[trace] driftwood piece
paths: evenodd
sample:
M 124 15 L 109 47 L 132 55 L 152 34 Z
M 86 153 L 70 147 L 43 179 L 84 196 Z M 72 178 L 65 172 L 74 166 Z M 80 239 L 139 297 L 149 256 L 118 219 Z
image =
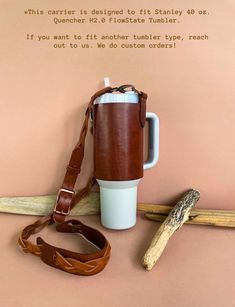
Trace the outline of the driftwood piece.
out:
M 226 210 L 204 209 L 199 209 L 193 208 L 190 212 L 189 220 L 185 224 L 206 225 L 224 227 L 235 227 L 235 210 Z M 144 215 L 149 219 L 160 222 L 163 222 L 172 209 L 172 206 L 163 205 L 141 204 L 139 204 L 138 207 L 139 211 L 148 212 Z
M 140 203 L 139 205 L 138 203 L 138 210 L 143 212 L 150 213 L 155 213 L 159 214 L 168 215 L 172 209 L 174 207 L 169 205 L 149 204 L 144 204 Z M 224 216 L 235 217 L 235 210 L 221 210 L 209 209 L 205 209 L 193 208 L 190 213 L 190 216 L 196 216 L 200 215 L 211 216 L 209 215 L 218 216 Z
M 48 195 L 44 196 L 13 197 L 0 197 L 0 212 L 30 215 L 47 215 L 51 213 L 54 207 L 56 196 L 54 195 Z M 228 227 L 235 227 L 235 211 L 223 210 L 201 209 L 197 209 L 193 208 L 190 212 L 189 220 L 185 223 L 193 224 L 217 226 Z M 99 193 L 95 192 L 89 194 L 89 196 L 81 200 L 71 211 L 71 215 L 96 215 L 100 213 L 99 204 Z M 146 218 L 153 220 L 163 222 L 172 209 L 172 206 L 153 204 L 146 204 L 140 203 L 136 206 L 139 212 L 146 212 Z
M 179 229 L 188 218 L 191 209 L 193 208 L 200 197 L 200 193 L 195 190 L 189 190 L 182 198 L 173 208 L 154 236 L 147 251 L 146 252 L 142 260 L 142 263 L 146 270 L 151 270 L 161 255 L 168 241 L 175 231 Z
M 235 212 L 233 212 L 226 214 L 220 213 L 218 216 L 218 212 L 212 212 L 215 211 L 220 211 L 218 210 L 210 210 L 210 214 L 205 214 L 198 212 L 200 213 L 195 214 L 192 209 L 190 213 L 189 219 L 185 222 L 186 224 L 201 225 L 209 226 L 228 227 L 235 227 Z M 158 214 L 146 213 L 145 215 L 148 219 L 159 222 L 164 222 L 167 216 L 168 215 Z
M 53 211 L 56 199 L 56 195 L 49 195 L 45 196 L 20 197 L 0 197 L 0 212 L 11 213 L 23 214 L 28 215 L 49 215 Z M 71 211 L 71 215 L 90 215 L 99 214 L 100 209 L 99 208 L 99 193 L 90 193 L 88 197 L 83 198 Z

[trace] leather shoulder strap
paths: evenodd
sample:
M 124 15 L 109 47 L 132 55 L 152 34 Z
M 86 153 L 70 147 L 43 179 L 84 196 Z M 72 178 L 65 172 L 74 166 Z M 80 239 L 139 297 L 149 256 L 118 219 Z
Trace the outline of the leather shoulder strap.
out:
M 75 205 L 75 200 L 78 202 L 82 197 L 86 196 L 95 181 L 91 176 L 86 187 L 75 197 L 75 193 L 74 188 L 78 175 L 80 172 L 82 162 L 84 157 L 85 139 L 88 130 L 89 118 L 94 100 L 98 97 L 104 94 L 112 91 L 112 87 L 107 87 L 97 92 L 92 96 L 85 113 L 85 119 L 81 131 L 79 140 L 73 151 L 70 159 L 62 185 L 58 193 L 56 204 L 53 214 L 53 218 L 56 223 L 61 223 L 65 220 L 65 216 L 69 215 L 71 208 Z
M 116 91 L 125 92 L 125 88 L 130 87 L 138 93 L 140 97 L 140 119 L 144 126 L 145 110 L 145 101 L 147 96 L 143 92 L 139 92 L 131 85 L 125 85 L 118 88 L 107 87 L 97 92 L 92 96 L 85 113 L 85 117 L 78 142 L 73 151 L 68 165 L 66 171 L 62 186 L 59 190 L 54 210 L 52 214 L 41 218 L 34 223 L 24 228 L 20 234 L 18 242 L 23 251 L 40 257 L 42 261 L 51 266 L 73 274 L 82 275 L 93 275 L 101 271 L 106 265 L 110 257 L 111 248 L 109 243 L 102 233 L 95 229 L 87 226 L 77 220 L 69 220 L 65 221 L 65 217 L 69 214 L 72 207 L 88 194 L 95 182 L 95 178 L 91 176 L 88 181 L 87 185 L 80 191 L 76 195 L 74 188 L 81 166 L 84 156 L 85 139 L 88 129 L 89 119 L 94 101 L 98 97 L 106 93 Z M 77 253 L 64 249 L 53 246 L 47 243 L 40 237 L 38 237 L 35 244 L 28 240 L 30 236 L 40 232 L 45 226 L 57 223 L 56 230 L 60 232 L 73 233 L 79 233 L 98 248 L 96 253 L 83 254 Z
M 74 187 L 77 177 L 80 172 L 81 164 L 84 156 L 85 138 L 87 133 L 90 113 L 94 100 L 98 97 L 104 94 L 112 91 L 112 87 L 107 87 L 97 92 L 92 96 L 85 113 L 85 118 L 80 135 L 79 140 L 72 153 L 66 172 L 61 189 L 59 190 L 55 207 L 54 212 L 48 216 L 42 217 L 34 223 L 24 228 L 20 234 L 18 242 L 23 251 L 40 257 L 42 261 L 51 266 L 73 274 L 82 275 L 93 275 L 101 271 L 106 265 L 110 257 L 111 246 L 105 237 L 97 230 L 87 226 L 76 220 L 71 220 L 65 221 L 65 216 L 69 214 L 71 208 L 82 198 L 87 195 L 95 182 L 94 176 L 90 177 L 87 184 L 79 193 L 75 194 Z M 98 251 L 94 253 L 86 254 L 77 253 L 56 247 L 49 244 L 39 237 L 38 236 L 36 245 L 28 240 L 30 236 L 37 233 L 47 226 L 56 223 L 58 224 L 56 230 L 60 232 L 73 233 L 78 233 L 80 234 L 97 247 Z

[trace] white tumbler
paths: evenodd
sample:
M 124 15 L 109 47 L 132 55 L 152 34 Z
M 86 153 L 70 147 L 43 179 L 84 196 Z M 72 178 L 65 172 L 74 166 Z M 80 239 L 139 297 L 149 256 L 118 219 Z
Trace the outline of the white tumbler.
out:
M 157 163 L 159 154 L 159 120 L 157 114 L 150 112 L 145 112 L 148 125 L 148 157 L 146 162 L 143 162 L 144 151 L 143 132 L 144 128 L 141 124 L 141 104 L 139 92 L 131 90 L 129 91 L 107 93 L 97 98 L 94 103 L 93 118 L 94 154 L 94 162 L 95 176 L 100 188 L 101 223 L 105 227 L 111 229 L 127 229 L 132 227 L 136 224 L 137 202 L 137 186 L 143 176 L 143 170 L 151 168 Z

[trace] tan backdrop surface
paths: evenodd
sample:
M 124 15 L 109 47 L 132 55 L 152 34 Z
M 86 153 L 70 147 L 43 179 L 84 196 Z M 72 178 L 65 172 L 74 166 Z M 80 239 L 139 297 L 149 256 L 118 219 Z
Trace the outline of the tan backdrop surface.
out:
M 48 194 L 56 193 L 61 184 L 68 159 L 78 137 L 86 105 L 91 95 L 103 86 L 102 78 L 109 75 L 113 85 L 132 83 L 149 94 L 148 111 L 156 112 L 160 119 L 160 160 L 154 169 L 146 171 L 139 187 L 139 202 L 170 203 L 187 188 L 193 187 L 202 191 L 198 207 L 234 209 L 235 197 L 234 190 L 235 154 L 234 53 L 234 1 L 229 0 L 185 1 L 132 1 L 80 1 L 70 0 L 32 1 L 0 0 L 0 159 L 0 196 Z M 137 226 L 127 231 L 116 232 L 103 229 L 97 217 L 81 217 L 82 221 L 103 231 L 112 245 L 112 257 L 110 263 L 101 274 L 88 278 L 74 276 L 48 267 L 35 257 L 23 254 L 19 249 L 16 242 L 19 231 L 26 225 L 35 221 L 35 217 L 0 214 L 0 248 L 1 252 L 0 271 L 0 305 L 5 307 L 26 306 L 89 306 L 184 307 L 234 306 L 234 230 L 195 226 L 183 226 L 170 242 L 156 267 L 148 273 L 141 266 L 140 261 L 158 224 L 138 217 Z M 185 11 L 176 24 L 61 24 L 55 25 L 49 16 L 24 14 L 29 9 L 82 9 L 172 9 Z M 54 49 L 52 41 L 36 41 L 37 35 L 75 34 L 83 35 L 90 34 L 160 34 L 182 35 L 186 38 L 173 49 L 96 49 L 72 49 L 68 48 Z M 47 228 L 41 235 L 52 244 L 83 251 L 83 245 L 74 238 L 56 233 Z M 83 186 L 92 169 L 92 141 L 89 137 L 85 161 L 79 186 Z M 210 39 L 187 41 L 187 35 L 207 35 Z M 184 13 L 187 9 L 208 12 L 205 16 Z
M 235 112 L 233 78 L 234 74 L 234 39 L 232 30 L 234 25 L 234 1 L 199 1 L 195 2 L 181 1 L 174 3 L 170 1 L 148 1 L 141 4 L 135 1 L 121 1 L 115 2 L 99 1 L 52 1 L 45 3 L 25 1 L 1 1 L 1 53 L 0 135 L 1 139 L 0 162 L 0 195 L 29 195 L 55 193 L 60 185 L 70 153 L 78 138 L 84 111 L 89 98 L 94 92 L 103 86 L 102 82 L 103 76 L 110 76 L 113 85 L 132 83 L 149 94 L 148 111 L 156 112 L 160 119 L 160 157 L 158 165 L 154 169 L 146 171 L 139 187 L 139 200 L 147 202 L 167 203 L 187 188 L 194 187 L 202 191 L 202 198 L 198 206 L 233 209 L 235 200 L 234 185 L 235 162 L 234 158 L 235 146 L 234 130 L 235 126 Z M 55 24 L 45 15 L 28 15 L 23 12 L 28 9 L 73 9 L 121 9 L 153 9 L 157 8 L 170 9 L 182 9 L 207 10 L 210 15 L 204 16 L 183 14 L 178 24 L 84 24 Z M 78 34 L 84 35 L 89 33 L 104 34 L 163 34 L 168 33 L 177 35 L 206 34 L 210 37 L 205 41 L 186 41 L 179 43 L 175 49 L 68 49 L 56 49 L 51 47 L 52 42 L 42 42 L 27 40 L 26 33 L 35 35 Z M 90 138 L 83 171 L 82 185 L 92 168 L 91 139 Z

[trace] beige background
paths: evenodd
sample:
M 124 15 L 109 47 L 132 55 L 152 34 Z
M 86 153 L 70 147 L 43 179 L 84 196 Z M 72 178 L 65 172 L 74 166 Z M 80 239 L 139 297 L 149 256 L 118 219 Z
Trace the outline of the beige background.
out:
M 235 201 L 234 187 L 235 117 L 233 77 L 234 69 L 234 1 L 199 1 L 195 2 L 183 1 L 174 2 L 170 1 L 148 1 L 141 5 L 135 1 L 120 1 L 111 4 L 106 1 L 51 1 L 47 3 L 25 1 L 1 1 L 1 75 L 0 132 L 1 141 L 0 168 L 0 195 L 27 195 L 55 193 L 60 186 L 68 159 L 78 137 L 86 104 L 93 93 L 103 86 L 102 82 L 103 76 L 110 76 L 113 85 L 132 83 L 149 94 L 148 110 L 158 113 L 160 120 L 160 157 L 158 165 L 152 170 L 146 171 L 139 190 L 139 200 L 147 202 L 168 203 L 188 187 L 198 188 L 203 193 L 199 206 L 232 209 Z M 192 16 L 186 15 L 180 19 L 181 23 L 174 25 L 97 25 L 55 25 L 46 17 L 25 15 L 24 10 L 28 8 L 50 9 L 55 8 L 101 8 L 146 8 L 205 9 L 211 12 L 209 16 Z M 39 43 L 26 40 L 26 33 L 42 34 L 85 33 L 143 33 L 163 34 L 167 32 L 174 34 L 209 34 L 209 41 L 184 42 L 175 50 L 125 50 L 121 49 L 91 50 L 72 49 L 56 50 L 49 47 L 50 43 Z M 90 138 L 86 158 L 81 185 L 92 169 L 91 140 Z
M 0 0 L 0 85 L 0 195 L 27 195 L 55 193 L 60 186 L 70 153 L 78 138 L 84 111 L 90 96 L 102 86 L 103 76 L 110 76 L 114 85 L 132 83 L 149 94 L 148 111 L 156 112 L 160 118 L 160 161 L 154 169 L 146 171 L 139 188 L 139 201 L 158 203 L 171 203 L 186 189 L 193 187 L 199 189 L 202 194 L 198 207 L 234 209 L 235 196 L 234 192 L 235 150 L 234 63 L 234 1 L 148 1 L 140 2 L 131 0 L 114 2 L 108 1 L 20 1 Z M 209 227 L 185 226 L 173 237 L 155 269 L 148 273 L 141 268 L 140 260 L 151 238 L 157 227 L 157 223 L 146 221 L 140 216 L 136 227 L 128 231 L 116 232 L 105 230 L 100 226 L 99 217 L 81 217 L 82 221 L 101 229 L 109 239 L 112 246 L 112 258 L 106 269 L 99 275 L 87 278 L 70 275 L 48 267 L 33 256 L 21 253 L 16 243 L 17 235 L 24 226 L 34 221 L 35 217 L 1 214 L 0 219 L 0 243 L 1 257 L 0 306 L 15 306 L 132 306 L 143 307 L 234 306 L 234 231 Z M 102 26 L 88 25 L 84 27 L 71 25 L 55 26 L 46 18 L 24 15 L 24 9 L 75 8 L 145 8 L 206 9 L 211 12 L 206 18 L 185 16 L 177 26 L 168 25 Z M 209 34 L 209 40 L 202 42 L 183 42 L 176 50 L 68 50 L 53 50 L 48 44 L 26 41 L 26 33 L 47 34 L 68 33 L 136 33 Z M 51 243 L 82 251 L 82 245 L 73 239 L 46 229 L 42 235 Z M 92 141 L 90 136 L 80 184 L 82 186 L 92 169 Z
M 17 233 L 25 226 L 35 221 L 35 217 L 1 214 L 0 219 L 1 229 L 7 229 L 7 233 L 1 230 L 0 237 L 1 259 L 0 266 L 1 277 L 0 290 L 0 305 L 10 307 L 24 306 L 29 307 L 62 307 L 66 306 L 77 307 L 181 307 L 235 307 L 234 283 L 235 269 L 234 263 L 235 255 L 234 245 L 235 241 L 234 230 L 223 229 L 186 225 L 174 235 L 155 268 L 149 272 L 145 271 L 139 263 L 158 224 L 138 217 L 137 226 L 127 231 L 112 231 L 102 228 L 97 217 L 80 217 L 81 221 L 101 230 L 110 241 L 112 248 L 112 256 L 108 265 L 100 274 L 89 277 L 75 276 L 55 269 L 48 266 L 35 256 L 22 253 L 16 245 Z M 76 236 L 57 233 L 48 228 L 40 234 L 49 243 L 75 250 L 87 251 L 87 246 Z

